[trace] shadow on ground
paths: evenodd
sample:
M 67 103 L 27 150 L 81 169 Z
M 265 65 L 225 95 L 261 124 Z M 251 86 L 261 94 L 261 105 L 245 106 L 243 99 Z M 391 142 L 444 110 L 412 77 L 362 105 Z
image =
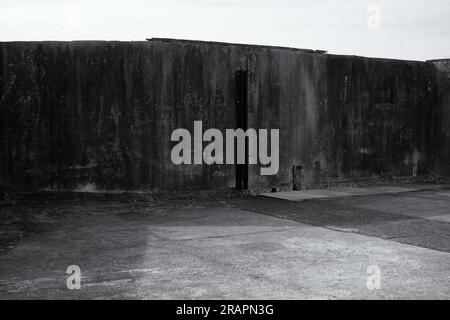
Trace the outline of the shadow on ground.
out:
M 3 252 L 0 258 L 0 299 L 7 299 L 172 299 L 332 299 L 429 298 L 446 299 L 450 297 L 448 223 L 446 210 L 450 201 L 446 191 L 372 196 L 297 203 L 257 197 L 225 197 L 176 200 L 170 199 L 152 199 L 122 195 L 104 197 L 95 195 L 72 198 L 61 195 L 38 195 L 16 199 L 16 206 L 0 208 L 0 230 Z M 82 275 L 80 290 L 68 290 L 66 268 L 71 265 L 79 265 Z M 368 267 L 374 265 L 381 269 L 381 290 L 369 290 L 366 284 Z
M 263 197 L 233 200 L 234 204 L 242 209 L 322 227 L 345 232 L 351 232 L 366 235 L 446 252 L 450 252 L 450 190 L 439 190 L 437 191 L 424 191 L 393 194 L 383 194 L 354 197 L 312 200 L 297 202 Z

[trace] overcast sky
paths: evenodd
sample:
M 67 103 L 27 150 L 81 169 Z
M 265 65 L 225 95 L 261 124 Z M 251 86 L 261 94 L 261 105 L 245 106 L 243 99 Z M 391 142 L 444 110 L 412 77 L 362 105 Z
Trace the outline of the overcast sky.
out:
M 128 0 L 124 1 L 102 0 L 0 0 L 0 41 L 31 40 L 142 40 L 153 37 L 178 38 L 284 46 L 327 50 L 331 53 L 420 60 L 450 57 L 450 0 L 220 0 Z

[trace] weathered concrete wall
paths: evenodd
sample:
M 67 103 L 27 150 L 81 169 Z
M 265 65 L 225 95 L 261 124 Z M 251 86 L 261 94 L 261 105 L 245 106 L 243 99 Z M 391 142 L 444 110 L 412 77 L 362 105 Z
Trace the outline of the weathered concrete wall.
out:
M 23 42 L 0 44 L 0 184 L 21 190 L 60 189 L 102 190 L 207 189 L 234 186 L 234 167 L 230 165 L 215 166 L 199 165 L 173 165 L 170 159 L 172 130 L 181 127 L 192 130 L 194 120 L 203 120 L 204 129 L 212 127 L 222 130 L 234 127 L 235 70 L 249 69 L 249 128 L 280 128 L 280 170 L 277 176 L 260 176 L 258 166 L 250 166 L 249 187 L 287 186 L 292 182 L 291 169 L 293 165 L 303 165 L 306 184 L 348 180 L 389 175 L 404 176 L 427 174 L 433 171 L 433 106 L 438 98 L 435 67 L 429 63 L 337 56 L 289 49 L 212 43 L 151 41 L 145 42 Z
M 450 59 L 439 59 L 437 60 L 431 60 L 427 61 L 429 62 L 436 66 L 437 68 L 445 73 L 450 77 Z
M 435 160 L 434 165 L 435 174 L 443 176 L 450 176 L 450 59 L 444 59 L 442 60 L 437 60 L 429 61 L 437 68 L 436 77 L 436 83 L 438 84 L 436 102 L 434 108 L 434 121 L 435 125 L 434 128 L 433 141 L 435 146 L 434 149 L 435 151 L 433 156 Z

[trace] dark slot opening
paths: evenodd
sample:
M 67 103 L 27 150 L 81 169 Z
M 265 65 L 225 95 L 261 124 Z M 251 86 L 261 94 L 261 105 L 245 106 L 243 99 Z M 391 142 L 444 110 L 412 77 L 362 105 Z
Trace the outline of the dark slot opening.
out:
M 235 76 L 236 90 L 235 113 L 236 124 L 236 128 L 240 128 L 246 131 L 247 129 L 247 107 L 247 92 L 248 88 L 247 86 L 248 72 L 243 70 L 237 71 Z M 245 146 L 245 164 L 237 164 L 237 144 L 235 144 L 235 163 L 236 185 L 236 189 L 240 189 L 240 190 L 248 188 L 248 141 L 246 141 Z

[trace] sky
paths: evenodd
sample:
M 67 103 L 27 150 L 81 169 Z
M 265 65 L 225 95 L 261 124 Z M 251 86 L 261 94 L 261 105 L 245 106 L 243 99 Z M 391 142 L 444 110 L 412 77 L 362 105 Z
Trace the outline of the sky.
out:
M 202 40 L 267 45 L 326 50 L 330 53 L 415 60 L 450 58 L 450 0 L 128 0 L 124 1 L 104 0 L 0 0 L 0 41 L 65 40 L 131 40 L 138 41 L 153 37 Z

